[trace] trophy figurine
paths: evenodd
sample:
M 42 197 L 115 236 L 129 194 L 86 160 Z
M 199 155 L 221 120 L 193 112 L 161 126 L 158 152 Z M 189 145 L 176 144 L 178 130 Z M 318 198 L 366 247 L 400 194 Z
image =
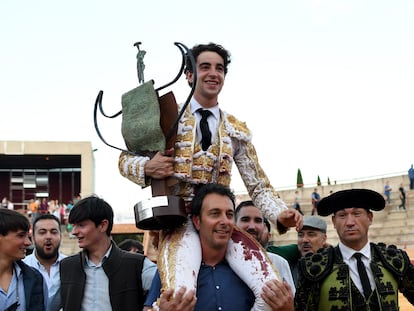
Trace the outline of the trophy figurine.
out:
M 137 72 L 140 85 L 122 96 L 122 133 L 128 150 L 136 154 L 148 156 L 150 158 L 158 152 L 163 153 L 167 150 L 173 150 L 176 137 L 178 123 L 179 119 L 178 108 L 174 95 L 171 91 L 159 97 L 160 90 L 176 82 L 182 74 L 185 64 L 185 57 L 188 50 L 182 43 L 174 43 L 181 51 L 183 62 L 180 70 L 174 81 L 155 90 L 153 80 L 144 82 L 144 70 L 145 66 L 143 60 L 146 52 L 140 49 L 140 41 L 133 45 L 138 48 L 137 61 Z M 136 226 L 141 229 L 148 230 L 156 230 L 176 228 L 187 220 L 187 215 L 184 200 L 177 196 L 171 195 L 169 189 L 176 181 L 173 177 L 161 180 L 151 179 L 152 197 L 138 202 L 134 207 Z M 193 93 L 193 89 L 182 110 L 183 113 Z

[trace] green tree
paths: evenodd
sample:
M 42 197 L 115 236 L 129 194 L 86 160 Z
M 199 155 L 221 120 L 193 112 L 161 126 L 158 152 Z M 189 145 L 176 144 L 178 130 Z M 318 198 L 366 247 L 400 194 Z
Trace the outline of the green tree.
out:
M 318 174 L 317 181 L 317 185 L 320 186 L 321 186 L 321 182 L 320 177 Z
M 297 188 L 302 188 L 304 185 L 302 176 L 301 171 L 302 170 L 298 169 L 297 174 Z

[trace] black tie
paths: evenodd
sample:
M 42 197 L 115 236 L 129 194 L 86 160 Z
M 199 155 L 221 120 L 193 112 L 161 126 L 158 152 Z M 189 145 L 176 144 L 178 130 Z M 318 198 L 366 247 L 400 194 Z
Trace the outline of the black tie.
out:
M 360 278 L 362 285 L 364 293 L 365 298 L 368 299 L 370 294 L 371 294 L 372 289 L 371 288 L 370 283 L 366 269 L 364 263 L 363 264 L 361 257 L 364 256 L 360 253 L 355 253 L 353 256 L 356 258 L 357 262 L 357 267 Z
M 202 148 L 205 152 L 211 144 L 211 134 L 207 120 L 210 115 L 212 115 L 211 111 L 200 108 L 196 111 L 199 112 L 202 117 L 200 123 L 200 127 L 202 134 Z

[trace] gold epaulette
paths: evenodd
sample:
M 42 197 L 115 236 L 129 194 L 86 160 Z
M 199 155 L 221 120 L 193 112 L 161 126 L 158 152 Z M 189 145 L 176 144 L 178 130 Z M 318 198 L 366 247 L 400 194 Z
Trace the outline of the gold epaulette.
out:
M 225 119 L 226 125 L 226 129 L 231 137 L 236 137 L 244 141 L 250 141 L 252 135 L 245 122 L 242 122 L 232 115 L 227 113 L 228 112 L 222 112 L 225 116 L 224 121 Z

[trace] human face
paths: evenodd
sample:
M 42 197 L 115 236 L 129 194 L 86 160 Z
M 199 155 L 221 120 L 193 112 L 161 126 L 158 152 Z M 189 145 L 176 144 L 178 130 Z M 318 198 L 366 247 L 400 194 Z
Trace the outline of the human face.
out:
M 45 260 L 59 257 L 58 256 L 58 253 L 61 241 L 61 234 L 60 230 L 59 225 L 55 220 L 49 219 L 43 219 L 36 222 L 35 227 L 33 233 L 33 239 L 35 244 L 36 252 L 36 256 L 40 258 Z
M 308 253 L 316 253 L 318 249 L 323 248 L 327 238 L 326 233 L 316 229 L 308 227 L 304 227 L 301 231 L 298 232 L 298 248 L 302 256 L 306 255 Z
M 368 231 L 369 227 L 372 223 L 373 216 L 372 212 L 370 212 L 362 208 L 349 208 L 337 211 L 332 217 L 332 221 L 334 226 L 337 231 L 340 241 L 345 245 L 355 250 L 360 250 L 368 241 Z
M 265 227 L 263 219 L 262 214 L 258 208 L 254 206 L 244 206 L 239 210 L 238 214 L 238 218 L 236 223 L 238 227 L 246 231 L 254 237 L 258 241 L 260 241 L 263 232 Z
M 98 248 L 104 239 L 107 239 L 106 230 L 108 225 L 108 221 L 106 219 L 101 222 L 97 227 L 92 220 L 87 219 L 73 224 L 72 234 L 78 239 L 78 246 L 83 249 L 90 250 Z
M 31 242 L 29 238 L 29 232 L 22 230 L 16 231 L 9 231 L 6 236 L 0 235 L 0 260 L 7 260 L 11 262 L 17 260 L 23 259 L 26 254 L 26 248 L 30 246 Z
M 201 245 L 204 253 L 219 251 L 225 251 L 227 248 L 227 244 L 232 235 L 234 223 L 234 207 L 232 201 L 226 196 L 212 193 L 205 196 L 202 205 L 199 216 L 193 216 L 193 222 L 195 227 L 199 232 Z
M 197 76 L 196 87 L 194 95 L 198 102 L 206 108 L 211 107 L 216 105 L 218 96 L 224 84 L 225 76 L 225 72 L 224 61 L 220 55 L 215 52 L 206 51 L 199 54 L 197 58 L 196 64 Z M 193 83 L 193 73 L 187 71 L 187 78 L 190 83 Z

